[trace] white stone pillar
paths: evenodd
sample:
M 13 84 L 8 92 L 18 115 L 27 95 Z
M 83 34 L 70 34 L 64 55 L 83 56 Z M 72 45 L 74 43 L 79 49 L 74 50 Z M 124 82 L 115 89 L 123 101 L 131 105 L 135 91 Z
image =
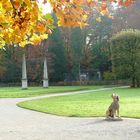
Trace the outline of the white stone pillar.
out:
M 101 72 L 99 71 L 97 72 L 98 76 L 98 80 L 101 80 Z
M 45 55 L 44 60 L 44 69 L 43 82 L 43 86 L 44 88 L 48 88 L 48 75 L 47 62 L 47 57 Z
M 27 75 L 26 66 L 26 62 L 25 53 L 23 53 L 22 60 L 22 89 L 27 89 L 28 88 L 27 79 Z

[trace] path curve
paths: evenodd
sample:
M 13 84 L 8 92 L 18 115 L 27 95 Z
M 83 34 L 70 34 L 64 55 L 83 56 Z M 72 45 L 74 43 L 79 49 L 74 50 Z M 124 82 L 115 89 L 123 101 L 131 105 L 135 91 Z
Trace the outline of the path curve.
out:
M 104 118 L 99 117 L 97 118 L 77 118 L 61 117 L 47 114 L 33 111 L 20 108 L 15 105 L 19 102 L 30 99 L 34 99 L 47 97 L 54 96 L 58 96 L 58 94 L 54 94 L 52 95 L 48 95 L 36 97 L 26 98 L 4 99 L 0 99 L 0 140 L 113 140 L 139 140 L 140 138 L 140 119 L 129 119 L 123 118 L 123 121 L 105 121 Z M 90 91 L 80 91 L 82 92 L 67 93 L 59 94 L 59 96 L 71 94 L 85 93 Z M 103 89 L 106 90 L 110 90 L 108 89 Z

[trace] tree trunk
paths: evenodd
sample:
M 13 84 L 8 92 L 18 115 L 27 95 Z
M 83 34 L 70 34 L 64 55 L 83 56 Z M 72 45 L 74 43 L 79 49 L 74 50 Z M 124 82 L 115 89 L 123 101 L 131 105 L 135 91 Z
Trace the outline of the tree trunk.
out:
M 135 87 L 136 85 L 136 81 L 135 77 L 132 77 L 131 86 L 131 87 Z
M 47 62 L 47 57 L 45 55 L 44 60 L 44 69 L 43 82 L 43 86 L 44 88 L 48 88 L 48 75 Z
M 137 87 L 140 87 L 140 81 L 138 77 L 136 80 Z
M 25 53 L 23 53 L 22 60 L 22 89 L 27 89 L 28 87 L 27 81 L 27 77 L 26 64 L 26 60 Z

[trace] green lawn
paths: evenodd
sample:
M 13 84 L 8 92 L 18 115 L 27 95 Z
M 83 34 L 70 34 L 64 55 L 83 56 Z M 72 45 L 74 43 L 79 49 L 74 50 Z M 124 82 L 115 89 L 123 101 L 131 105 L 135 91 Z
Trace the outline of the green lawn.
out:
M 124 117 L 127 117 L 140 118 L 140 89 L 136 88 L 136 89 L 127 88 L 125 89 L 117 89 L 105 91 L 99 91 L 90 93 L 86 93 L 82 94 L 72 95 L 57 97 L 46 98 L 37 100 L 27 101 L 19 103 L 18 106 L 25 108 L 26 108 L 39 111 L 57 115 L 66 116 L 73 116 L 84 117 L 101 116 L 105 116 L 105 114 L 106 110 L 111 102 L 112 102 L 111 95 L 114 92 L 118 93 L 120 96 L 120 115 Z
M 0 87 L 0 98 L 10 98 L 23 97 L 27 97 L 41 95 L 45 94 L 58 93 L 73 91 L 86 90 L 100 88 L 104 87 L 102 86 L 50 86 L 49 88 L 37 87 L 30 87 L 26 90 L 23 90 L 19 87 Z

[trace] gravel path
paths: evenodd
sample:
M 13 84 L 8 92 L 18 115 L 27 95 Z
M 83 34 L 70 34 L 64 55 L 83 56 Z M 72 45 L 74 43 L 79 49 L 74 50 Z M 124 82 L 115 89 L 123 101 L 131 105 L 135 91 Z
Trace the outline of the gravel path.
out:
M 43 113 L 41 113 L 33 111 L 20 108 L 16 106 L 16 103 L 21 102 L 19 101 L 27 100 L 27 98 L 15 98 L 17 99 L 0 99 L 0 140 L 140 140 L 140 119 L 129 119 L 123 118 L 123 121 L 107 121 L 100 117 L 98 118 L 76 118 L 60 117 Z M 28 98 L 29 99 L 42 98 L 40 97 L 31 97 L 33 98 Z M 46 95 L 41 97 L 47 97 L 52 95 Z M 80 92 L 74 92 L 77 93 L 82 93 Z M 68 94 L 72 94 L 74 93 L 70 93 Z M 63 95 L 65 94 L 61 94 L 59 95 Z

